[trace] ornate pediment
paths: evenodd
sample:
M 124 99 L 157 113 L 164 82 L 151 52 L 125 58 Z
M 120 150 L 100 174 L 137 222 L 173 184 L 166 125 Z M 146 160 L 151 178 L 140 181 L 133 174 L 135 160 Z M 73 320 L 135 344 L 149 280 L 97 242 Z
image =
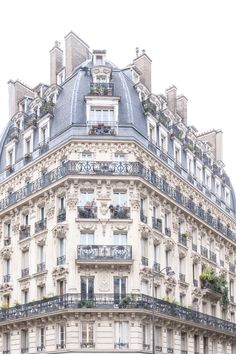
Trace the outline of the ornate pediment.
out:
M 65 275 L 69 273 L 68 267 L 63 265 L 58 265 L 60 266 L 56 266 L 53 270 L 52 273 L 53 277 L 60 277 Z
M 68 230 L 68 224 L 61 224 L 56 226 L 55 226 L 52 231 L 53 231 L 54 237 L 61 238 L 65 238 L 66 236 L 66 234 Z

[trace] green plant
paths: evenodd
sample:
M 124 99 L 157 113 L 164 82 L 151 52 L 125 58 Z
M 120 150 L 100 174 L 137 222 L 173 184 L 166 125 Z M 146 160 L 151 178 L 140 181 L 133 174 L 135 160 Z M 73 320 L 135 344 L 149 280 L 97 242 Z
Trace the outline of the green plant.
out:
M 9 304 L 7 303 L 3 303 L 1 307 L 3 308 L 1 309 L 8 309 L 9 308 Z
M 122 300 L 121 300 L 119 304 L 119 308 L 125 308 L 132 302 L 132 298 L 129 296 L 124 297 Z
M 81 307 L 91 308 L 94 307 L 94 301 L 90 300 L 82 300 L 81 303 Z
M 14 304 L 15 307 L 18 308 L 22 305 L 17 301 L 15 301 Z

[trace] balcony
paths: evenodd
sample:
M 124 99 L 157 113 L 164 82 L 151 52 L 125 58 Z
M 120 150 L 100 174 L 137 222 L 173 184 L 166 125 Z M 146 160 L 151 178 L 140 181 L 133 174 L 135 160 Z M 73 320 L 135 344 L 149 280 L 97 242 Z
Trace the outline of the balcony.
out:
M 112 135 L 112 136 L 116 135 L 117 131 L 117 126 L 116 122 L 111 121 L 111 122 L 104 123 L 92 122 L 88 122 L 89 130 L 89 135 Z
M 57 265 L 64 265 L 66 260 L 66 256 L 64 255 L 57 257 Z
M 154 316 L 169 316 L 181 323 L 187 320 L 189 325 L 199 324 L 203 329 L 217 331 L 226 334 L 224 333 L 235 335 L 236 331 L 236 324 L 216 317 L 212 316 L 184 307 L 159 299 L 143 294 L 126 294 L 126 297 L 130 297 L 129 308 L 138 309 L 144 309 L 152 314 L 153 307 L 155 309 Z M 73 309 L 73 311 L 80 310 L 82 301 L 81 294 L 74 293 L 72 294 L 65 294 L 61 296 L 54 296 L 50 298 L 22 305 L 18 305 L 7 309 L 0 309 L 0 319 L 1 323 L 8 321 L 14 321 L 18 319 L 22 319 L 26 320 L 36 316 L 48 316 L 49 313 L 63 313 L 63 310 Z M 107 293 L 94 294 L 91 304 L 92 307 L 98 309 L 104 309 L 104 307 L 114 309 L 114 305 L 117 304 L 117 298 L 114 294 Z M 124 311 L 128 311 L 125 308 Z
M 41 344 L 43 345 L 37 346 L 37 352 L 41 352 L 45 351 L 45 345 Z
M 79 206 L 78 209 L 78 218 L 89 219 L 93 219 L 97 218 L 97 207 Z
M 113 96 L 114 86 L 114 84 L 112 83 L 90 83 L 90 91 L 89 95 L 98 96 Z
M 20 232 L 19 239 L 22 240 L 26 238 L 30 237 L 30 226 L 28 225 L 21 225 L 20 230 Z
M 211 251 L 209 251 L 209 259 L 215 263 L 216 263 L 216 253 L 215 253 Z
M 147 224 L 147 216 L 144 215 L 143 211 L 141 211 L 140 214 L 140 221 L 146 224 Z
M 178 236 L 178 240 L 180 244 L 185 245 L 183 246 L 187 247 L 187 238 L 186 234 L 179 234 Z
M 205 247 L 201 245 L 201 255 L 205 257 L 206 258 L 208 258 L 208 249 Z
M 45 230 L 47 226 L 47 219 L 45 218 L 35 223 L 35 233 L 37 233 Z
M 141 262 L 143 266 L 148 266 L 148 258 L 147 258 L 143 256 L 142 255 Z
M 49 142 L 41 142 L 39 145 L 39 154 L 41 155 L 45 153 L 49 150 Z
M 154 217 L 152 217 L 152 226 L 153 228 L 158 230 L 158 231 L 162 232 L 162 220 L 158 218 Z
M 171 237 L 171 229 L 167 227 L 165 227 L 165 235 L 169 237 Z
M 45 271 L 46 267 L 45 262 L 44 262 L 37 264 L 37 271 L 38 273 L 43 272 Z
M 62 344 L 57 344 L 56 347 L 58 349 L 66 349 L 66 344 L 64 343 L 60 343 Z
M 95 343 L 93 342 L 82 342 L 81 344 L 81 348 L 94 348 L 95 347 Z
M 188 354 L 188 351 L 186 350 L 181 350 L 181 354 Z
M 219 232 L 227 238 L 236 243 L 236 235 L 232 230 L 228 230 L 224 224 L 220 231 L 217 225 L 217 219 L 213 217 L 209 220 L 207 216 L 209 214 L 199 207 L 194 206 L 194 212 L 192 209 L 192 203 L 189 203 L 189 199 L 183 197 L 182 193 L 177 190 L 176 187 L 172 186 L 165 180 L 158 176 L 152 171 L 139 162 L 126 162 L 104 161 L 78 161 L 67 161 L 53 170 L 46 173 L 46 175 L 34 180 L 30 184 L 30 195 L 37 193 L 50 185 L 52 185 L 63 177 L 70 176 L 99 175 L 97 176 L 111 175 L 124 177 L 129 176 L 138 177 L 151 184 L 156 188 L 167 195 L 170 199 L 176 202 L 181 206 L 192 212 L 218 232 Z M 29 196 L 29 189 L 24 186 L 11 193 L 6 197 L 0 200 L 0 211 L 4 210 L 14 205 L 18 202 L 25 199 Z M 178 193 L 178 199 L 177 196 L 177 191 Z
M 120 343 L 114 343 L 114 348 L 117 349 L 128 349 L 129 347 L 129 343 L 124 343 L 118 342 Z
M 6 237 L 8 238 L 4 238 L 4 246 L 8 246 L 11 245 L 11 237 Z
M 229 263 L 229 271 L 233 273 L 235 273 L 235 265 L 231 263 Z
M 173 348 L 171 348 L 167 347 L 167 353 L 174 353 L 174 352 Z
M 29 268 L 25 268 L 21 270 L 21 277 L 23 278 L 29 276 Z
M 192 250 L 196 252 L 197 252 L 197 245 L 196 244 L 192 244 Z
M 101 261 L 107 263 L 113 264 L 118 262 L 119 263 L 127 262 L 132 263 L 132 246 L 124 245 L 77 245 L 77 263 L 89 263 L 93 262 L 97 263 Z
M 66 211 L 65 210 L 61 210 L 57 216 L 57 221 L 58 223 L 63 222 L 66 220 Z
M 162 352 L 162 346 L 155 346 L 156 353 L 157 352 Z
M 160 272 L 160 264 L 156 262 L 154 262 L 153 267 L 154 272 Z
M 11 275 L 9 274 L 7 274 L 3 276 L 3 283 L 9 283 L 11 280 Z
M 179 273 L 179 281 L 185 283 L 186 283 L 186 278 L 185 274 Z
M 111 215 L 111 219 L 130 219 L 130 209 L 129 207 L 125 207 L 117 206 L 116 207 L 110 206 Z
M 150 350 L 150 344 L 143 343 L 143 348 L 145 351 Z

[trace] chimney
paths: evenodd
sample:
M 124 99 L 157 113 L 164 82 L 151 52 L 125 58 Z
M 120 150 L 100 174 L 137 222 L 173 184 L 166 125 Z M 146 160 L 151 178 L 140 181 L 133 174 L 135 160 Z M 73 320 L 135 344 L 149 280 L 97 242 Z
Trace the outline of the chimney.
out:
M 176 112 L 176 97 L 177 89 L 174 85 L 172 86 L 166 90 L 167 104 L 168 107 L 173 114 L 177 113 Z
M 221 130 L 217 130 L 216 133 L 216 145 L 215 152 L 216 160 L 224 161 L 223 160 L 223 132 Z
M 76 67 L 88 59 L 89 59 L 89 48 L 87 44 L 79 38 L 76 34 L 71 31 L 65 38 L 65 50 L 66 72 L 66 78 L 71 75 L 71 74 Z
M 181 95 L 177 97 L 177 104 L 176 108 L 177 112 L 180 116 L 181 117 L 184 124 L 187 125 L 187 104 L 188 100 L 187 99 L 184 95 Z
M 136 48 L 136 55 L 139 55 L 133 61 L 134 66 L 141 72 L 140 78 L 140 82 L 144 85 L 145 85 L 147 89 L 151 92 L 151 64 L 152 62 L 145 52 L 145 50 L 142 50 L 142 54 L 140 56 L 139 54 L 139 50 L 140 49 Z
M 34 94 L 33 90 L 32 90 L 24 84 L 17 80 L 14 82 L 13 80 L 9 80 L 8 84 L 9 98 L 9 118 L 11 119 L 14 114 L 18 111 L 18 105 L 17 107 L 19 100 L 20 100 L 25 96 L 31 97 L 34 98 Z
M 57 83 L 57 74 L 62 70 L 63 66 L 63 52 L 61 48 L 60 50 L 60 43 L 57 41 L 56 41 L 54 46 L 50 51 L 50 84 L 54 84 Z

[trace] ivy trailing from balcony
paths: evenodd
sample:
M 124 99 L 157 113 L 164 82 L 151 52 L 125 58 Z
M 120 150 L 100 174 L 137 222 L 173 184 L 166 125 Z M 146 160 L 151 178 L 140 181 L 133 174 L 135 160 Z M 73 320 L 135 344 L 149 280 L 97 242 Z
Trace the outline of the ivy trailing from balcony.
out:
M 227 281 L 224 275 L 217 275 L 212 267 L 206 267 L 203 272 L 200 276 L 201 286 L 202 289 L 209 289 L 220 294 L 221 294 L 221 303 L 224 309 L 228 308 L 229 302 L 227 282 Z

